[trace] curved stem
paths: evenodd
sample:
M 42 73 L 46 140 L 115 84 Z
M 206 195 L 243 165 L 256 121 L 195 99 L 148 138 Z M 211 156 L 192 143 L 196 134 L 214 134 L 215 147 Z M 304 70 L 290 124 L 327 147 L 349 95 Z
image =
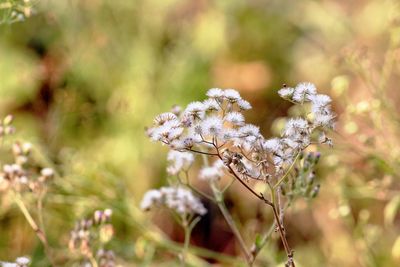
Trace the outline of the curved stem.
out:
M 246 245 L 246 244 L 242 236 L 233 219 L 226 206 L 224 202 L 223 196 L 213 185 L 213 191 L 215 196 L 217 200 L 217 204 L 225 220 L 231 229 L 232 231 L 239 243 L 240 247 L 246 258 L 246 260 L 249 264 L 253 261 L 252 256 Z
M 239 177 L 233 169 L 230 164 L 224 164 L 229 170 L 232 175 L 250 192 L 255 196 L 273 209 L 274 219 L 278 227 L 279 234 L 287 255 L 288 261 L 288 266 L 295 267 L 295 264 L 293 258 L 293 252 L 290 247 L 286 238 L 286 237 L 283 225 L 281 223 L 280 217 L 276 209 L 275 202 L 275 188 L 279 186 L 279 184 L 283 182 L 293 167 L 296 161 L 300 154 L 299 152 L 296 157 L 286 173 L 274 186 L 268 184 L 271 191 L 271 196 L 272 202 L 264 197 L 263 193 L 257 193 Z M 246 255 L 250 255 L 250 258 L 246 257 L 248 264 L 251 265 L 253 261 L 251 254 L 247 254 L 248 249 L 244 246 L 246 253 Z M 224 162 L 223 158 L 219 151 L 218 146 L 214 144 L 216 151 L 216 155 Z M 206 157 L 207 153 L 201 153 L 207 166 L 208 162 Z M 233 219 L 227 220 L 229 219 L 225 218 L 229 224 L 229 221 L 233 222 Z M 220 200 L 217 198 L 217 204 Z M 221 197 L 220 195 L 215 196 L 217 197 Z M 240 233 L 238 232 L 240 237 L 241 237 Z M 222 212 L 220 205 L 219 206 Z
M 216 185 L 212 182 L 211 181 L 210 186 L 211 188 L 217 204 L 225 220 L 235 236 L 235 237 L 238 241 L 241 249 L 245 256 L 246 260 L 249 265 L 251 265 L 252 261 L 252 256 L 246 245 L 242 236 L 235 223 L 224 202 L 224 197 L 223 192 L 218 189 Z M 209 166 L 208 158 L 203 154 L 203 161 L 206 166 Z M 217 149 L 217 155 L 222 161 L 222 157 L 220 155 L 218 148 Z M 213 145 L 217 147 L 215 144 Z
M 294 166 L 296 162 L 300 155 L 300 153 L 298 153 L 294 159 L 292 163 L 286 172 L 279 180 L 274 186 L 274 189 L 276 189 L 284 180 L 289 174 L 292 169 Z
M 181 265 L 184 266 L 186 265 L 187 254 L 189 249 L 191 234 L 192 231 L 195 226 L 200 220 L 202 218 L 198 217 L 194 218 L 190 223 L 188 222 L 192 219 L 188 219 L 187 217 L 184 217 L 183 220 L 182 225 L 184 229 L 185 236 L 184 237 L 184 244 L 182 252 L 182 258 Z

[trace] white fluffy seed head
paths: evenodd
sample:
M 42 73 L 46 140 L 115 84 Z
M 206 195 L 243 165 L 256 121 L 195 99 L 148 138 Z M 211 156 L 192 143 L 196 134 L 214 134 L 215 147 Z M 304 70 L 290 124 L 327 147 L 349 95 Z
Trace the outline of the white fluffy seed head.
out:
M 234 125 L 239 126 L 243 125 L 245 121 L 244 117 L 241 113 L 237 112 L 233 111 L 235 112 L 230 112 L 225 115 L 224 120 L 228 122 L 233 124 Z
M 236 90 L 232 89 L 227 89 L 225 90 L 224 91 L 224 96 L 229 102 L 234 103 L 242 99 L 240 95 Z
M 251 104 L 247 101 L 243 99 L 241 99 L 237 101 L 237 103 L 238 107 L 242 110 L 250 110 L 252 108 Z
M 221 133 L 223 129 L 223 122 L 220 117 L 216 116 L 210 116 L 203 120 L 201 124 L 202 133 L 206 136 L 219 136 Z
M 219 88 L 212 88 L 207 91 L 206 95 L 211 98 L 216 98 L 218 99 L 223 97 L 224 95 L 224 91 Z
M 204 106 L 204 109 L 207 111 L 216 111 L 220 110 L 220 107 L 217 101 L 216 100 L 211 98 L 212 99 L 208 99 L 203 102 Z
M 163 187 L 158 190 L 150 190 L 145 194 L 141 203 L 141 208 L 144 210 L 148 210 L 155 206 L 161 206 L 161 205 L 173 210 L 182 215 L 189 214 L 195 214 L 204 215 L 207 211 L 199 199 L 194 196 L 191 191 L 180 187 Z
M 258 136 L 259 134 L 259 127 L 256 126 L 252 124 L 247 124 L 245 125 L 239 129 L 239 133 L 246 136 Z
M 292 99 L 297 102 L 301 103 L 312 100 L 311 99 L 311 97 L 317 93 L 316 88 L 314 84 L 307 82 L 303 82 L 305 83 L 299 83 L 296 87 L 294 91 Z
M 164 124 L 164 123 L 168 121 L 175 120 L 177 119 L 177 117 L 174 113 L 168 112 L 164 112 L 166 113 L 159 114 L 154 120 L 154 124 L 160 126 Z
M 162 195 L 160 191 L 158 190 L 154 190 L 154 189 L 146 192 L 141 202 L 140 207 L 143 210 L 147 210 L 151 209 L 152 206 L 161 202 Z
M 293 96 L 295 89 L 290 87 L 285 87 L 281 89 L 278 92 L 278 93 L 282 98 L 287 99 L 291 99 Z

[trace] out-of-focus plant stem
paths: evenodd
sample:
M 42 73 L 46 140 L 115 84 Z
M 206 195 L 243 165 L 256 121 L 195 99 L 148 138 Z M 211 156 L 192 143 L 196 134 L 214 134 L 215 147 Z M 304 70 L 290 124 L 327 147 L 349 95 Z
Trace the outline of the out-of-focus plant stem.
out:
M 226 206 L 224 202 L 224 197 L 223 192 L 219 190 L 215 184 L 215 183 L 211 182 L 210 184 L 214 197 L 219 208 L 222 214 L 228 225 L 231 229 L 233 233 L 238 241 L 241 249 L 244 255 L 249 266 L 251 265 L 253 261 L 252 256 L 246 245 L 242 236 L 235 223 Z M 203 161 L 205 166 L 209 166 L 208 157 L 204 154 L 202 154 Z
M 56 266 L 53 261 L 51 254 L 51 252 L 46 235 L 43 229 L 40 227 L 38 225 L 33 218 L 30 213 L 26 206 L 22 200 L 21 195 L 17 192 L 13 192 L 14 199 L 17 205 L 23 214 L 25 218 L 43 245 L 45 250 L 46 255 L 52 266 Z M 41 203 L 40 205 L 38 201 L 38 207 L 40 206 L 41 209 Z M 42 218 L 42 214 L 38 216 Z M 41 213 L 40 209 L 38 213 Z M 42 221 L 41 224 L 43 223 Z

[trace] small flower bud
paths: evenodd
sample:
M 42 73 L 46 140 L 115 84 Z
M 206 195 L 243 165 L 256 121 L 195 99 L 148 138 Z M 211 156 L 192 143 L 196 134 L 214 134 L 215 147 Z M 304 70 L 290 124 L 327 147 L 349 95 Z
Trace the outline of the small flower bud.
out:
M 312 198 L 315 198 L 318 194 L 320 189 L 320 185 L 319 184 L 315 186 L 312 190 L 310 194 L 311 199 Z
M 94 223 L 96 224 L 100 224 L 102 220 L 103 214 L 103 212 L 99 210 L 96 210 L 94 213 Z
M 105 221 L 106 221 L 110 220 L 112 213 L 113 213 L 111 209 L 105 209 L 104 211 Z
M 315 158 L 314 164 L 318 164 L 319 161 L 321 156 L 321 153 L 317 152 Z

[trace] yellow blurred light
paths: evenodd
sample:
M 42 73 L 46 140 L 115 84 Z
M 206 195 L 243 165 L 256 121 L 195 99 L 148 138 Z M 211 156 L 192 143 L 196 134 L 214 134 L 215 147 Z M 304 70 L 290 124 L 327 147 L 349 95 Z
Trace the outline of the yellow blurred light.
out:
M 358 131 L 358 127 L 356 123 L 353 121 L 349 121 L 351 122 L 346 123 L 344 128 L 347 133 L 349 134 L 353 134 L 357 132 Z
M 340 75 L 342 76 L 336 76 L 331 82 L 331 86 L 332 90 L 331 90 L 333 98 L 334 97 L 338 97 L 344 93 L 349 87 L 349 80 L 347 76 L 345 75 Z
M 369 102 L 365 101 L 362 101 L 358 103 L 356 107 L 358 113 L 362 113 L 366 112 L 370 109 L 370 105 Z

